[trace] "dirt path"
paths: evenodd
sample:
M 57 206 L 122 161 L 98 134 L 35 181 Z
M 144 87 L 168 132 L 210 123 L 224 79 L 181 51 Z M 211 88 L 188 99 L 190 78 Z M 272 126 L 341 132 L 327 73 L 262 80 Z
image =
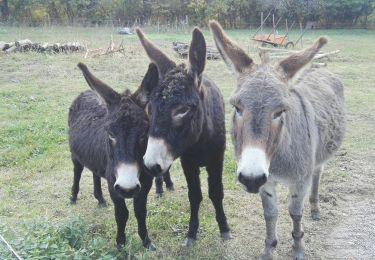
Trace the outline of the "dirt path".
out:
M 353 197 L 348 200 L 348 208 L 344 211 L 345 216 L 344 221 L 334 228 L 332 233 L 329 236 L 326 242 L 328 249 L 326 255 L 327 258 L 335 259 L 339 257 L 341 259 L 375 259 L 375 245 L 374 241 L 375 235 L 375 201 L 367 197 L 365 200 L 361 200 L 353 201 Z
M 375 259 L 375 195 L 375 155 L 359 160 L 355 160 L 351 172 L 352 172 L 351 185 L 347 189 L 346 195 L 342 199 L 344 203 L 341 207 L 342 211 L 340 224 L 336 225 L 327 237 L 325 244 L 327 248 L 326 258 L 335 259 Z
M 368 156 L 364 158 L 350 158 L 349 154 L 337 158 L 335 163 L 339 164 L 345 171 L 350 174 L 350 179 L 344 182 L 339 181 L 332 186 L 329 184 L 322 182 L 322 186 L 326 186 L 320 197 L 323 217 L 321 221 L 317 222 L 305 218 L 306 228 L 311 237 L 306 239 L 311 242 L 307 244 L 307 251 L 310 259 L 375 259 L 375 198 L 374 194 L 375 190 L 375 156 Z M 325 203 L 331 201 L 329 204 Z

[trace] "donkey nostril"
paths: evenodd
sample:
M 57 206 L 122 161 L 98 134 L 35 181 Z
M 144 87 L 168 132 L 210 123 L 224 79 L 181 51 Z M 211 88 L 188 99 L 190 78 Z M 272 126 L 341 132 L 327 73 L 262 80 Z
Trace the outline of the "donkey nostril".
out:
M 266 182 L 267 181 L 267 177 L 265 173 L 264 172 L 261 178 L 262 181 Z
M 116 185 L 115 183 L 114 188 L 117 192 L 119 189 L 119 185 L 117 184 Z

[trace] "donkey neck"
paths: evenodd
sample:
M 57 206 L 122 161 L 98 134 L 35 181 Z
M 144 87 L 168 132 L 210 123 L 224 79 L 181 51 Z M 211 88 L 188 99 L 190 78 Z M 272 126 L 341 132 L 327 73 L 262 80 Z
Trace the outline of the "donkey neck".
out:
M 196 144 L 197 146 L 210 144 L 214 144 L 220 147 L 221 146 L 225 145 L 225 132 L 224 109 L 224 102 L 219 90 L 213 82 L 207 77 L 204 74 L 202 77 L 202 82 L 200 88 L 200 105 L 202 109 L 202 123 L 201 132 L 198 140 Z
M 313 115 L 313 111 L 309 102 L 296 89 L 292 89 L 289 98 L 290 109 L 286 114 L 285 119 L 284 128 L 281 134 L 280 142 L 274 153 L 271 163 L 271 171 L 280 175 L 288 171 L 292 173 L 293 172 L 299 176 L 303 176 L 312 166 L 314 159 L 315 133 L 312 122 Z

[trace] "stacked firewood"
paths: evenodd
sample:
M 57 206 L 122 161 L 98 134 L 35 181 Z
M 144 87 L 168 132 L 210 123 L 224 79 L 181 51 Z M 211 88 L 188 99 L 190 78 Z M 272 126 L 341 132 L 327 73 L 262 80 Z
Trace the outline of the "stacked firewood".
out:
M 187 58 L 188 56 L 189 48 L 189 44 L 188 44 L 181 42 L 173 42 L 172 44 L 172 48 L 178 53 L 181 58 Z M 211 60 L 215 60 L 220 59 L 220 55 L 219 51 L 215 48 L 211 46 L 207 46 L 206 48 L 207 52 L 207 59 Z
M 53 54 L 56 53 L 62 53 L 83 52 L 86 47 L 78 42 L 56 43 L 34 43 L 28 39 L 27 39 L 17 41 L 8 43 L 0 41 L 0 52 L 6 53 L 21 52 L 28 52 L 49 53 Z

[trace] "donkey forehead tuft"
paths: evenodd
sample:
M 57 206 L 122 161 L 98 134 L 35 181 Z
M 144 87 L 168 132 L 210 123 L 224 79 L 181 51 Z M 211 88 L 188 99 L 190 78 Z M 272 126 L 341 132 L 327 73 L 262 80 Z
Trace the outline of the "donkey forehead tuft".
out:
M 239 86 L 236 91 L 234 97 L 232 97 L 233 102 L 236 103 L 240 100 L 245 104 L 245 103 L 249 105 L 255 102 L 260 102 L 266 105 L 267 104 L 271 105 L 272 103 L 276 105 L 283 103 L 285 98 L 288 94 L 288 89 L 284 82 L 274 73 L 269 70 L 259 70 L 254 73 L 250 76 L 243 78 L 239 80 Z
M 283 90 L 287 88 L 285 83 L 280 76 L 279 72 L 272 66 L 268 64 L 263 64 L 265 65 L 258 65 L 256 70 L 249 75 L 246 75 L 246 76 L 239 79 L 239 85 L 240 87 L 245 89 L 254 88 L 280 88 L 282 92 Z
M 163 81 L 167 81 L 171 79 L 178 79 L 178 78 L 182 79 L 190 76 L 189 75 L 187 68 L 187 66 L 186 65 L 182 63 L 173 68 L 166 73 L 163 78 Z
M 194 79 L 187 71 L 185 64 L 181 64 L 168 72 L 160 82 L 156 92 L 156 97 L 166 100 L 175 96 L 183 95 L 188 87 L 194 83 Z
M 111 114 L 111 116 L 112 120 L 117 121 L 125 121 L 138 122 L 142 121 L 146 118 L 147 118 L 145 111 L 140 107 L 132 100 L 131 96 L 126 95 L 122 95 L 120 102 L 114 109 Z

